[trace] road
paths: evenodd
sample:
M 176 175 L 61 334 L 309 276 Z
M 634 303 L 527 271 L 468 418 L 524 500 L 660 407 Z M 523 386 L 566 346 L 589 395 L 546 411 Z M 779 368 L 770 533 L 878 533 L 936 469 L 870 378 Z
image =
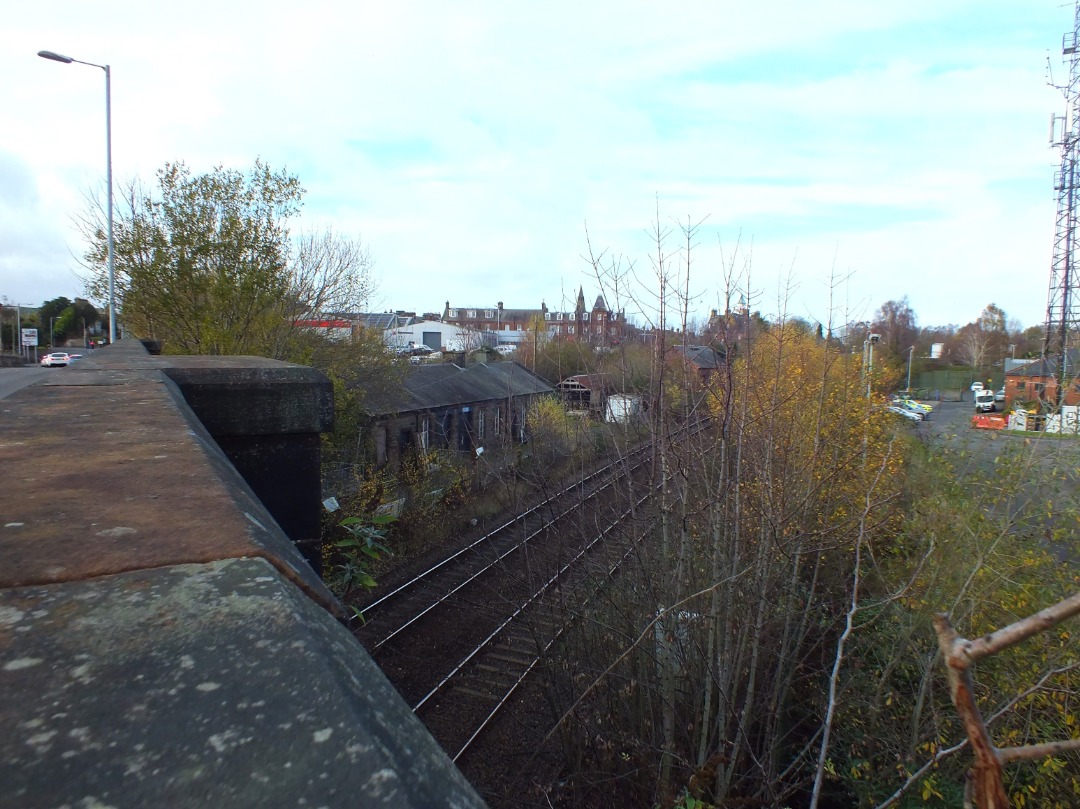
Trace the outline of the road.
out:
M 62 373 L 65 368 L 43 368 L 33 366 L 11 368 L 0 368 L 0 400 L 21 389 L 53 374 Z

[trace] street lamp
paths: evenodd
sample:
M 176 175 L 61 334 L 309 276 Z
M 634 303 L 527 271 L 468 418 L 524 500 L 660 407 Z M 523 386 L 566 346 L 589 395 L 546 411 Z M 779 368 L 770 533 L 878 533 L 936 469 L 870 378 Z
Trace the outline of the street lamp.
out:
M 871 399 L 873 366 L 873 352 L 874 346 L 880 339 L 880 334 L 876 333 L 870 333 L 865 344 L 868 352 L 867 357 L 867 376 L 866 380 L 867 384 L 866 399 Z
M 106 123 L 108 226 L 107 236 L 108 256 L 108 296 L 109 318 L 109 341 L 111 346 L 116 339 L 115 288 L 113 221 L 113 193 L 111 147 L 111 71 L 109 65 L 101 65 L 82 61 L 50 51 L 38 51 L 40 57 L 65 64 L 76 63 L 99 68 L 104 71 L 106 82 Z

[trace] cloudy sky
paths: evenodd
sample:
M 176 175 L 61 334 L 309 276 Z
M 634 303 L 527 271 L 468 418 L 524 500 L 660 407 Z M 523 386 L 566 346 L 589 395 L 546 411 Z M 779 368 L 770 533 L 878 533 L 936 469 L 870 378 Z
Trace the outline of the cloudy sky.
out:
M 375 259 L 379 290 L 372 309 L 440 310 L 448 298 L 454 306 L 558 307 L 582 285 L 590 303 L 600 289 L 587 257 L 589 245 L 638 277 L 617 291 L 627 310 L 648 309 L 658 221 L 675 270 L 682 261 L 680 226 L 699 222 L 690 270 L 693 312 L 703 314 L 722 300 L 724 265 L 749 266 L 752 308 L 820 320 L 829 318 L 829 279 L 834 276 L 834 318 L 868 318 L 882 302 L 907 295 L 921 325 L 969 322 L 992 300 L 1027 326 L 1044 319 L 1055 206 L 1052 184 L 1057 155 L 1048 145 L 1048 116 L 1065 110 L 1060 94 L 1047 86 L 1047 55 L 1061 81 L 1060 38 L 1072 28 L 1073 8 L 1056 0 L 951 0 L 774 2 L 499 2 L 414 0 L 292 3 L 191 0 L 181 3 L 54 0 L 10 5 L 0 31 L 0 298 L 25 303 L 84 292 L 76 258 L 84 250 L 72 220 L 104 185 L 104 73 L 37 58 L 42 48 L 113 67 L 113 153 L 115 181 L 150 178 L 165 161 L 184 160 L 195 170 L 248 166 L 256 157 L 297 174 L 307 191 L 301 224 L 361 236 Z

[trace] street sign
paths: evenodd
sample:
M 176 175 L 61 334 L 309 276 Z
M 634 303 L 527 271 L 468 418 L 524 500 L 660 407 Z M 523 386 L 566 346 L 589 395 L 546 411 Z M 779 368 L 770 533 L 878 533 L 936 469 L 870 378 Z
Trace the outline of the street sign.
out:
M 22 346 L 28 346 L 32 347 L 37 345 L 38 339 L 38 330 L 35 328 L 25 328 L 20 331 L 22 336 L 21 343 Z

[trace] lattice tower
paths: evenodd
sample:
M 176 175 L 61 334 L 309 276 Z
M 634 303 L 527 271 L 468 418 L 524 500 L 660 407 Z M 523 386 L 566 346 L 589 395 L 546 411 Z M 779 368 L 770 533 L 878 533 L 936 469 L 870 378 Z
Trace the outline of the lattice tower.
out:
M 1067 375 L 1075 373 L 1064 359 L 1080 333 L 1080 269 L 1077 252 L 1076 231 L 1080 193 L 1078 186 L 1077 163 L 1080 152 L 1080 41 L 1080 0 L 1075 6 L 1073 31 L 1064 33 L 1062 51 L 1068 74 L 1067 84 L 1055 86 L 1062 91 L 1066 101 L 1066 116 L 1053 116 L 1051 123 L 1051 144 L 1060 149 L 1060 167 L 1056 179 L 1057 209 L 1047 308 L 1043 358 L 1055 366 L 1059 376 L 1058 392 L 1064 391 Z

